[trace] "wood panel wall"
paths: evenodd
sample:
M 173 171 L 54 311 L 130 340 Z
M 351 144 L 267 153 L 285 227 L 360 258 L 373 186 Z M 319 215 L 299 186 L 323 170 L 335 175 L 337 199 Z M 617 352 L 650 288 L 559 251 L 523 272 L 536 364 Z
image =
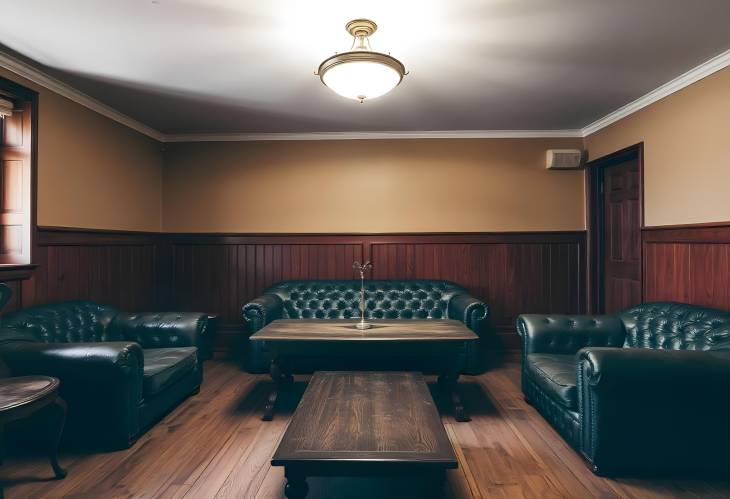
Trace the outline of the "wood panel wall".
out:
M 290 236 L 259 237 L 255 236 L 170 236 L 170 276 L 171 288 L 168 303 L 177 309 L 188 311 L 198 310 L 219 314 L 221 329 L 217 343 L 219 349 L 230 348 L 235 342 L 234 336 L 241 332 L 241 306 L 261 294 L 262 290 L 279 281 L 297 279 L 352 279 L 352 262 L 363 258 L 362 243 L 347 237 L 327 236 L 314 237 Z
M 216 345 L 219 351 L 234 348 L 241 329 L 240 307 L 277 281 L 295 279 L 351 279 L 355 277 L 352 267 L 353 260 L 371 260 L 374 264 L 373 279 L 447 279 L 460 284 L 488 304 L 496 348 L 518 349 L 518 343 L 514 328 L 515 317 L 522 312 L 578 313 L 585 310 L 585 234 L 581 232 L 466 234 L 323 235 L 159 234 L 39 228 L 36 238 L 35 269 L 25 270 L 9 281 L 15 290 L 14 300 L 5 311 L 47 302 L 74 299 L 90 299 L 132 311 L 167 309 L 213 313 L 220 315 L 221 330 Z
M 200 311 L 220 314 L 222 327 L 216 347 L 220 350 L 233 348 L 241 328 L 240 307 L 271 284 L 286 279 L 353 279 L 352 260 L 373 260 L 373 279 L 448 279 L 463 286 L 490 306 L 490 319 L 497 348 L 519 349 L 514 329 L 515 316 L 524 312 L 578 313 L 585 311 L 585 234 L 581 232 L 560 232 L 461 234 L 324 235 L 163 234 L 39 228 L 36 234 L 35 266 L 1 267 L 0 277 L 14 289 L 13 299 L 2 312 L 48 302 L 72 299 L 90 299 L 133 311 L 164 309 Z M 673 300 L 730 310 L 730 223 L 643 229 L 644 301 Z
M 730 310 L 730 222 L 727 223 L 648 228 L 643 230 L 644 286 L 644 301 L 677 301 Z
M 583 232 L 551 232 L 547 233 L 349 235 L 169 235 L 171 297 L 168 302 L 183 310 L 201 310 L 220 314 L 223 326 L 218 344 L 223 348 L 230 347 L 240 330 L 240 306 L 261 293 L 263 289 L 278 281 L 294 279 L 351 279 L 355 277 L 352 267 L 353 260 L 371 260 L 374 265 L 372 279 L 447 279 L 462 285 L 490 305 L 496 348 L 519 348 L 514 326 L 516 315 L 523 312 L 554 312 L 577 313 L 585 310 L 585 236 Z
M 158 263 L 160 240 L 159 235 L 155 234 L 52 228 L 39 228 L 34 238 L 35 244 L 32 266 L 22 266 L 0 269 L 0 279 L 8 283 L 14 291 L 12 301 L 3 309 L 4 313 L 26 307 L 49 302 L 80 299 L 96 301 L 132 311 L 154 310 L 160 302 Z

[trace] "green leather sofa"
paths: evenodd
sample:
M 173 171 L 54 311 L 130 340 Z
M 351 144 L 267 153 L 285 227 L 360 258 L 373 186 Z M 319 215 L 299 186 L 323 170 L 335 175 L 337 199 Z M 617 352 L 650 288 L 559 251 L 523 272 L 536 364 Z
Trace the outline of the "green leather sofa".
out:
M 369 280 L 365 282 L 366 292 L 366 319 L 434 319 L 447 318 L 461 321 L 478 335 L 483 334 L 486 328 L 488 309 L 484 303 L 470 295 L 465 289 L 451 282 L 440 280 Z M 302 280 L 280 282 L 265 290 L 263 295 L 244 305 L 242 311 L 243 317 L 248 327 L 248 335 L 253 334 L 275 319 L 340 319 L 359 318 L 360 280 Z M 245 357 L 245 367 L 252 372 L 267 372 L 271 361 L 269 354 L 258 344 L 248 341 Z M 482 367 L 479 345 L 474 344 L 468 349 L 464 369 L 468 373 L 478 372 Z
M 105 448 L 127 448 L 149 427 L 188 396 L 198 391 L 203 378 L 203 366 L 199 347 L 206 332 L 208 316 L 191 313 L 124 313 L 110 307 L 86 301 L 70 301 L 43 305 L 4 315 L 0 322 L 0 357 L 8 366 L 12 375 L 48 374 L 61 380 L 60 393 L 69 406 L 64 441 Z
M 642 304 L 628 309 L 614 316 L 522 315 L 517 318 L 517 327 L 523 343 L 522 362 L 522 388 L 526 398 L 587 461 L 594 472 L 603 475 L 730 474 L 730 341 L 730 313 L 691 305 L 667 302 Z

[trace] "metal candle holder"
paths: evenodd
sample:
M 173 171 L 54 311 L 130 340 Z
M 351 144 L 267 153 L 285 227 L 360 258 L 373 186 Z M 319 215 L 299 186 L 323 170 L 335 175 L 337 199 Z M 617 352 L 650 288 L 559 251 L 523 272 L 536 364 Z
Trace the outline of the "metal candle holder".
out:
M 361 317 L 360 322 L 354 326 L 358 329 L 363 330 L 371 328 L 373 325 L 365 321 L 365 313 L 366 303 L 365 296 L 364 277 L 365 271 L 372 269 L 373 267 L 370 261 L 367 261 L 362 264 L 356 260 L 353 264 L 353 268 L 360 273 L 361 284 L 360 303 L 360 309 Z

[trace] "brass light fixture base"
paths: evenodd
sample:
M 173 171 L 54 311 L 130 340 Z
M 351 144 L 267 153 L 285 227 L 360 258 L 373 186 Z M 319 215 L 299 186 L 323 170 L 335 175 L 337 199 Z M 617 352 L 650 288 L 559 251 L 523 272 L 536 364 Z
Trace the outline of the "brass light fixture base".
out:
M 368 37 L 372 35 L 377 29 L 377 24 L 371 20 L 365 19 L 356 19 L 347 23 L 345 27 L 346 30 L 351 36 L 356 37 L 361 36 Z

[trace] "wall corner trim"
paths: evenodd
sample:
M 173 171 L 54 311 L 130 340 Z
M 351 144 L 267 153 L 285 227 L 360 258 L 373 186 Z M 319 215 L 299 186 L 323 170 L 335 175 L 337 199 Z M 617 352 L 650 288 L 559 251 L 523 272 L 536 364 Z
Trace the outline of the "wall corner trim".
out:
M 378 140 L 401 139 L 488 139 L 523 138 L 582 138 L 581 130 L 453 130 L 431 131 L 367 131 L 333 132 L 279 133 L 243 133 L 183 134 L 165 135 L 164 142 L 230 142 L 253 141 L 289 141 L 344 140 Z
M 0 50 L 0 66 L 20 76 L 87 108 L 160 142 L 164 142 L 164 134 L 126 115 L 90 96 L 28 64 Z
M 586 126 L 582 130 L 582 136 L 586 137 L 666 97 L 706 77 L 730 66 L 730 49 L 710 59 L 648 93 L 614 111 Z
M 59 80 L 45 73 L 41 70 L 0 50 L 0 66 L 18 75 L 162 143 L 187 142 L 275 141 L 280 140 L 349 140 L 404 139 L 459 139 L 532 138 L 584 138 L 718 71 L 730 67 L 730 49 L 723 52 L 642 96 L 580 129 L 542 130 L 453 130 L 419 131 L 361 131 L 339 132 L 271 133 L 258 132 L 239 133 L 165 134 L 113 108 Z

